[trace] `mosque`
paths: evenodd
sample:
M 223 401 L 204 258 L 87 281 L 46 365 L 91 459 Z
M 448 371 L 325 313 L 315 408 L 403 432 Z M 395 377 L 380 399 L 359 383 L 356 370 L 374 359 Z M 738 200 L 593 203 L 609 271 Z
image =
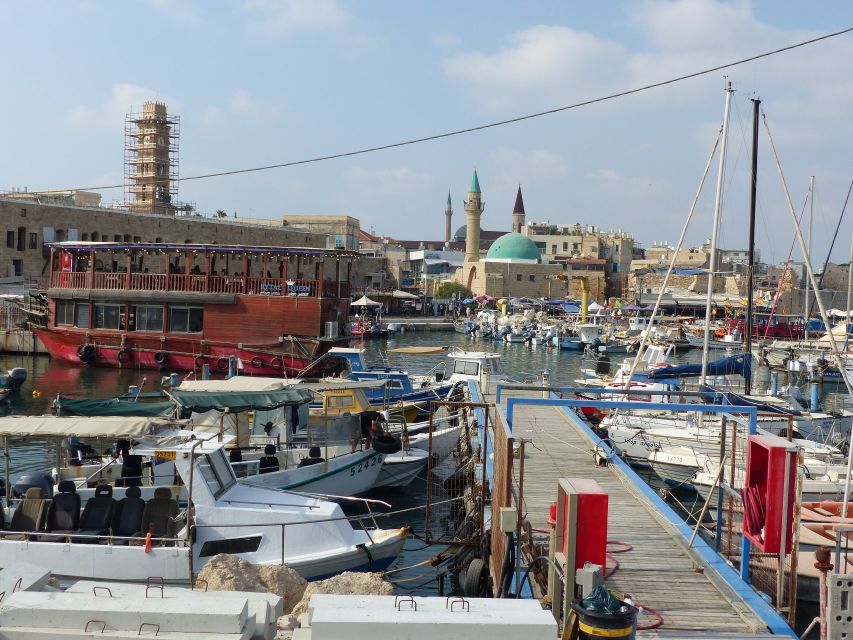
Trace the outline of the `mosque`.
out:
M 525 223 L 525 212 L 520 185 L 512 212 L 512 231 L 496 238 L 482 258 L 480 247 L 480 219 L 485 209 L 477 173 L 475 169 L 465 204 L 466 219 L 465 234 L 465 256 L 463 266 L 457 270 L 455 280 L 471 291 L 475 296 L 488 295 L 496 298 L 527 297 L 564 297 L 567 291 L 565 282 L 557 277 L 563 274 L 563 265 L 544 261 L 534 241 L 521 233 Z

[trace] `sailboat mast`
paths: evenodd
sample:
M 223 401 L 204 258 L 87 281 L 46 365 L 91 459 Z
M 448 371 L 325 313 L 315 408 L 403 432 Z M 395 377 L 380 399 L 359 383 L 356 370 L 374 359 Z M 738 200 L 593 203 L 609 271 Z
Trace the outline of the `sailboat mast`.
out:
M 751 359 L 752 339 L 754 320 L 753 300 L 755 256 L 755 230 L 757 183 L 757 161 L 760 99 L 753 99 L 754 114 L 753 123 L 752 158 L 752 176 L 750 196 L 750 211 L 748 257 L 746 293 L 747 291 L 747 304 L 745 328 L 745 347 L 746 357 Z M 751 375 L 745 378 L 745 392 L 748 396 L 751 392 Z
M 814 195 L 814 176 L 811 176 L 809 183 L 809 203 L 810 207 L 809 216 L 807 242 L 807 246 L 810 257 L 812 248 L 813 207 Z M 804 338 L 808 340 L 808 328 L 810 308 L 810 283 L 808 277 L 805 278 L 804 301 Z
M 700 381 L 700 387 L 705 385 L 706 381 L 709 349 L 712 298 L 714 289 L 714 277 L 717 266 L 717 240 L 722 204 L 722 191 L 727 143 L 727 137 L 732 93 L 731 82 L 727 82 L 725 107 L 723 124 L 720 156 L 717 180 L 713 225 L 711 239 L 705 321 L 705 328 L 703 340 L 703 348 Z

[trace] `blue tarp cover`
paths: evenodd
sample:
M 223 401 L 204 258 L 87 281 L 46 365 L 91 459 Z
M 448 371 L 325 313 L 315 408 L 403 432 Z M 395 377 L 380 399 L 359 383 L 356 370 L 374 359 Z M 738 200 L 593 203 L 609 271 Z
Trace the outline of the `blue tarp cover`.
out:
M 746 378 L 751 375 L 751 356 L 747 354 L 737 354 L 708 363 L 707 370 L 707 376 L 713 376 L 739 374 Z M 648 372 L 647 377 L 651 379 L 679 377 L 693 377 L 701 375 L 701 364 L 687 364 L 666 367 Z

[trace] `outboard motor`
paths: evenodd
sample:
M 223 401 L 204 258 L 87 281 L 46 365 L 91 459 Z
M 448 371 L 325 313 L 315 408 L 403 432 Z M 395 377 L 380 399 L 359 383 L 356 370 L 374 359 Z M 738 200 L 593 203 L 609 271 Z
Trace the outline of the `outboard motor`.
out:
M 53 496 L 53 482 L 51 476 L 45 473 L 39 472 L 33 472 L 23 475 L 14 483 L 13 487 L 12 496 L 22 498 L 28 489 L 34 487 L 38 487 L 42 489 L 45 497 L 49 498 Z
M 21 367 L 15 367 L 9 371 L 9 378 L 8 385 L 11 390 L 18 391 L 26 380 L 27 378 L 27 370 Z
M 602 345 L 598 347 L 595 357 L 595 371 L 597 375 L 607 375 L 610 373 L 611 363 L 609 356 L 606 351 L 606 347 Z

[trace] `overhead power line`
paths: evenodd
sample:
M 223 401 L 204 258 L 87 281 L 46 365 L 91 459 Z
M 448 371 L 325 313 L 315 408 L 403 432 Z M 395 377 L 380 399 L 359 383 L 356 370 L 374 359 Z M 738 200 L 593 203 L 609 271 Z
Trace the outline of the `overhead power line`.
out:
M 806 46 L 852 32 L 853 26 L 842 30 L 826 34 L 787 46 L 677 77 L 560 107 L 475 126 L 392 143 L 321 156 L 255 167 L 214 172 L 178 178 L 172 181 L 183 182 L 272 170 L 355 156 L 437 140 L 517 123 L 624 97 L 734 67 Z M 123 188 L 124 184 L 111 184 L 77 188 L 77 190 L 99 190 Z M 74 189 L 63 189 L 46 191 L 40 189 L 39 193 L 50 193 Z

